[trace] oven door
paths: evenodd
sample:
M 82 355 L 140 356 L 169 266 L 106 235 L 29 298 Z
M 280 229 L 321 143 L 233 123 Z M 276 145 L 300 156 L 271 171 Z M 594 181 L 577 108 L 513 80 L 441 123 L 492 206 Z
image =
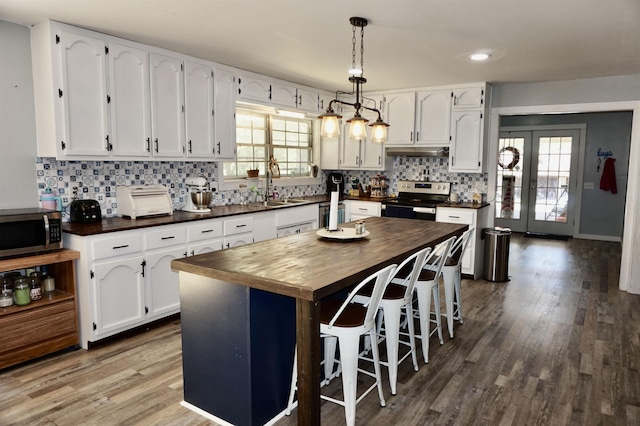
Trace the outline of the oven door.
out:
M 436 219 L 436 209 L 432 207 L 415 207 L 413 208 L 414 218 L 417 219 L 422 220 L 435 221 Z
M 406 206 L 391 204 L 386 204 L 384 207 L 383 214 L 385 217 L 408 218 L 415 219 L 416 217 L 413 206 Z

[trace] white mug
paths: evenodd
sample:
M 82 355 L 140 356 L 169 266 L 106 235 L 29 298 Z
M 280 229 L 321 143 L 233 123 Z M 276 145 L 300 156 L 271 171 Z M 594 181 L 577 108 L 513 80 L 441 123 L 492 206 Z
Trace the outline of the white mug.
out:
M 456 193 L 451 193 L 450 196 L 450 202 L 455 203 L 459 202 L 458 201 L 458 194 Z

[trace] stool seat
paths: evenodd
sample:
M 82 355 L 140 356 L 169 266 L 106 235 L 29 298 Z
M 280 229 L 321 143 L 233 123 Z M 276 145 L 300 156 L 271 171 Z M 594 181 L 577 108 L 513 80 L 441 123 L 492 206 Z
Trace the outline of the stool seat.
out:
M 333 325 L 337 327 L 355 327 L 362 326 L 365 320 L 367 309 L 365 306 L 355 303 L 347 305 L 341 314 L 336 320 Z M 344 302 L 343 300 L 329 299 L 325 301 L 322 301 L 321 306 L 320 320 L 321 324 L 328 324 L 338 311 Z
M 384 300 L 394 300 L 403 298 L 406 290 L 406 286 L 392 283 L 390 283 L 385 290 L 383 297 Z M 362 296 L 371 297 L 373 289 L 373 284 L 368 284 L 359 291 L 358 295 Z

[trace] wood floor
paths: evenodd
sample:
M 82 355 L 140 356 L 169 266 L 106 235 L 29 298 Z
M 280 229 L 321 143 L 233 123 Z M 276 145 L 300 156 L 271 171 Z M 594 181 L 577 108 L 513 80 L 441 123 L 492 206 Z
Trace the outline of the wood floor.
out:
M 446 337 L 443 347 L 431 340 L 430 364 L 420 363 L 420 370 L 415 374 L 408 360 L 400 366 L 397 396 L 390 395 L 385 368 L 383 372 L 386 407 L 380 407 L 374 392 L 357 406 L 357 424 L 368 425 L 601 425 L 640 425 L 640 297 L 617 291 L 621 244 L 580 240 L 560 241 L 524 238 L 514 233 L 511 243 L 510 266 L 511 281 L 507 283 L 463 280 L 464 325 L 456 324 L 454 340 Z M 181 352 L 179 321 L 174 321 L 136 336 L 124 339 L 87 351 L 68 352 L 0 372 L 0 425 L 209 425 L 213 423 L 182 407 Z M 330 403 L 323 403 L 322 422 L 329 425 L 344 424 L 343 408 Z M 296 425 L 296 410 L 290 417 L 282 419 L 277 425 Z M 340 384 L 336 380 L 325 390 L 339 393 Z

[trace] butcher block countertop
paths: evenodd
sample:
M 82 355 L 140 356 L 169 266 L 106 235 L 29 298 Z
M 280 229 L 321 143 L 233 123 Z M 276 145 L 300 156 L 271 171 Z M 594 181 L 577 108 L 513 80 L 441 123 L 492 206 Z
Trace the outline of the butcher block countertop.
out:
M 172 261 L 173 269 L 267 291 L 304 300 L 318 300 L 362 279 L 388 264 L 399 263 L 410 254 L 423 248 L 439 243 L 452 234 L 461 234 L 468 225 L 450 224 L 394 218 L 367 218 L 366 229 L 370 234 L 367 238 L 349 240 L 329 239 L 320 237 L 313 231 L 224 250 Z M 355 223 L 346 223 L 343 227 L 353 227 Z

